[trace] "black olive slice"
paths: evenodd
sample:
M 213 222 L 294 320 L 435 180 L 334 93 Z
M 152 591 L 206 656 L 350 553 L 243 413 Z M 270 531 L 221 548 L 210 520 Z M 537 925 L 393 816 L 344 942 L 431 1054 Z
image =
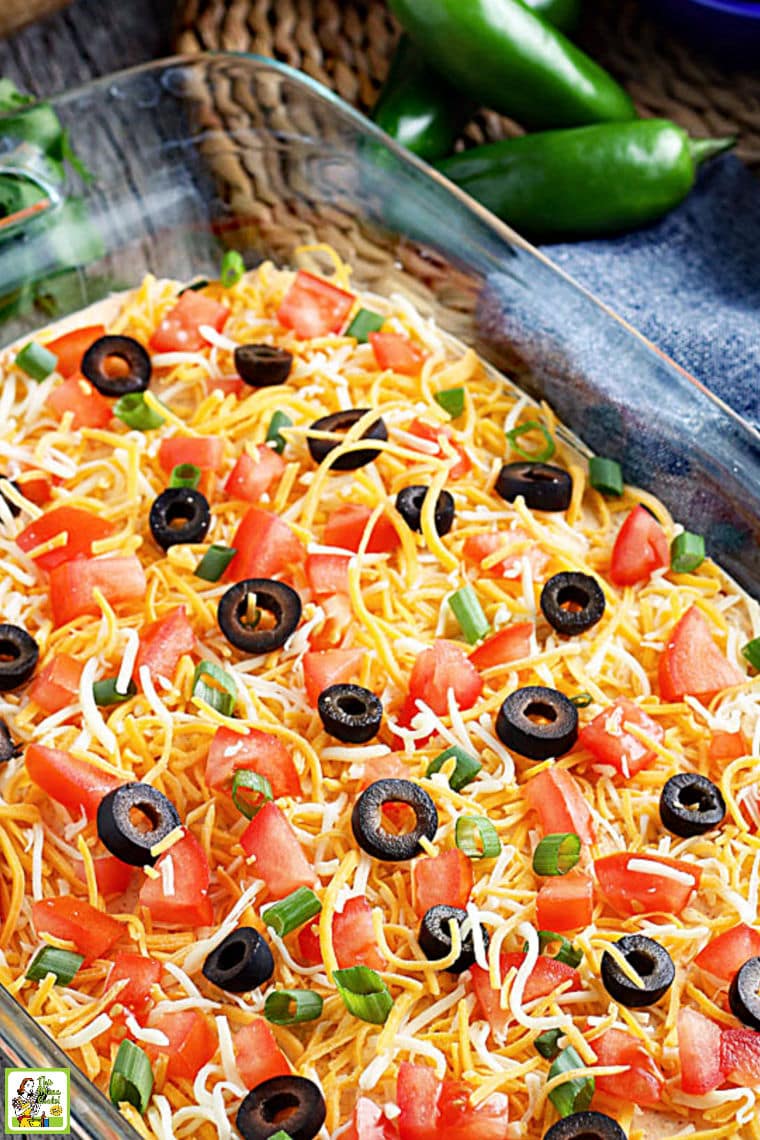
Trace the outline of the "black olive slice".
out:
M 421 515 L 423 504 L 429 488 L 423 485 L 411 485 L 398 492 L 394 505 L 410 528 L 417 532 L 421 532 Z M 438 497 L 434 512 L 434 520 L 437 533 L 442 536 L 446 535 L 450 530 L 454 520 L 455 512 L 455 506 L 453 498 L 448 491 L 442 490 Z
M 23 750 L 23 746 L 19 743 L 13 740 L 9 729 L 5 721 L 0 717 L 0 763 L 5 763 L 19 756 Z
M 21 512 L 21 508 L 14 502 L 4 494 L 1 491 L 0 493 L 11 515 L 15 518 L 19 516 Z M 23 494 L 23 492 L 15 481 L 0 473 L 0 478 L 5 480 L 16 490 Z
M 151 855 L 151 849 L 180 825 L 180 818 L 174 805 L 165 795 L 149 784 L 136 782 L 122 785 L 105 795 L 98 806 L 97 817 L 97 829 L 100 840 L 111 853 L 123 862 L 136 866 L 153 865 L 158 857 Z
M 597 624 L 603 615 L 605 608 L 605 600 L 603 591 L 594 577 L 578 572 L 563 572 L 553 576 L 545 584 L 540 595 L 540 605 L 545 618 L 559 634 L 570 636 L 582 633 Z
M 274 386 L 282 384 L 286 381 L 291 371 L 293 360 L 292 354 L 285 350 L 271 345 L 257 343 L 241 345 L 234 349 L 234 364 L 239 375 L 246 384 L 255 388 Z
M 143 392 L 148 388 L 151 376 L 151 361 L 148 353 L 141 343 L 133 338 L 119 335 L 106 335 L 95 341 L 84 353 L 80 366 L 83 374 L 103 396 L 118 398 L 127 394 Z M 126 372 L 108 372 L 108 361 L 112 359 L 117 359 L 126 365 Z
M 301 617 L 302 605 L 298 593 L 289 586 L 276 580 L 255 578 L 243 580 L 229 588 L 220 600 L 217 612 L 217 620 L 222 633 L 233 646 L 246 652 L 257 655 L 268 653 L 281 648 L 296 628 Z M 261 627 L 261 611 L 275 619 L 272 628 Z
M 318 698 L 318 711 L 325 730 L 339 740 L 349 743 L 364 743 L 376 736 L 381 726 L 383 711 L 382 703 L 378 696 L 366 688 L 353 684 L 335 684 L 322 691 Z
M 576 741 L 578 733 L 578 710 L 566 696 L 554 689 L 538 686 L 528 686 L 512 692 L 503 702 L 498 713 L 495 727 L 500 740 L 508 747 L 529 758 L 539 760 L 558 757 L 570 751 Z
M 149 516 L 149 525 L 155 541 L 164 551 L 174 545 L 201 542 L 205 537 L 211 522 L 211 516 L 208 502 L 203 494 L 197 490 L 189 487 L 168 488 L 159 494 L 152 504 Z
M 0 626 L 0 691 L 4 692 L 15 689 L 26 682 L 35 670 L 39 657 L 39 648 L 34 638 L 24 629 L 13 624 L 3 623 Z
M 264 938 L 253 927 L 242 927 L 233 931 L 207 955 L 201 971 L 208 980 L 223 990 L 234 993 L 247 992 L 263 985 L 274 973 L 274 960 L 270 947 Z
M 427 910 L 423 917 L 418 936 L 420 946 L 427 958 L 432 961 L 443 958 L 451 952 L 452 946 L 450 927 L 450 920 L 456 922 L 460 930 L 469 917 L 466 910 L 446 905 L 437 905 Z M 446 967 L 446 972 L 458 974 L 471 967 L 475 962 L 475 954 L 472 930 L 461 941 L 461 953 L 451 966 Z M 482 925 L 481 930 L 485 948 L 488 948 L 489 937 Z
M 572 479 L 566 470 L 552 465 L 527 461 L 507 464 L 502 467 L 495 485 L 496 492 L 507 501 L 511 502 L 523 495 L 527 508 L 545 511 L 563 511 L 568 508 L 572 495 Z
M 422 787 L 405 779 L 390 778 L 378 780 L 368 786 L 357 799 L 352 815 L 352 830 L 358 845 L 373 858 L 384 861 L 407 861 L 423 852 L 418 840 L 424 835 L 432 842 L 438 827 L 438 813 L 432 798 Z M 389 803 L 401 803 L 411 808 L 415 816 L 415 825 L 412 830 L 401 834 L 393 834 L 385 829 L 382 814 L 382 806 Z
M 661 999 L 673 983 L 675 976 L 675 967 L 667 950 L 654 940 L 642 935 L 625 935 L 614 944 L 644 982 L 643 989 L 625 975 L 611 955 L 606 951 L 602 956 L 600 969 L 602 981 L 611 998 L 627 1008 L 642 1008 L 654 1004 Z
M 307 438 L 308 446 L 312 457 L 316 463 L 321 463 L 342 442 L 341 435 L 346 432 L 370 410 L 364 407 L 341 411 L 319 418 L 310 425 L 312 430 L 333 433 L 338 437 L 334 440 L 319 438 Z M 380 452 L 378 448 L 367 448 L 345 453 L 330 465 L 333 470 L 345 471 L 357 469 L 372 462 Z M 361 438 L 365 439 L 386 441 L 388 437 L 387 428 L 382 418 L 378 418 L 366 429 Z
M 551 1126 L 544 1135 L 543 1140 L 627 1140 L 626 1134 L 622 1128 L 614 1119 L 603 1113 L 592 1111 L 586 1111 L 572 1114 L 561 1119 Z
M 719 788 L 706 777 L 696 773 L 679 773 L 668 780 L 662 788 L 659 807 L 662 824 L 669 832 L 684 838 L 703 834 L 720 826 L 726 814 L 726 804 Z
M 262 1082 L 249 1092 L 240 1105 L 236 1119 L 236 1126 L 244 1140 L 265 1140 L 283 1130 L 293 1140 L 313 1140 L 325 1122 L 326 1108 L 323 1096 L 316 1084 L 304 1077 L 289 1075 L 270 1078 Z
M 729 990 L 729 1005 L 735 1017 L 745 1025 L 755 1030 L 760 1030 L 760 957 L 754 957 L 747 960 L 740 968 L 733 978 Z

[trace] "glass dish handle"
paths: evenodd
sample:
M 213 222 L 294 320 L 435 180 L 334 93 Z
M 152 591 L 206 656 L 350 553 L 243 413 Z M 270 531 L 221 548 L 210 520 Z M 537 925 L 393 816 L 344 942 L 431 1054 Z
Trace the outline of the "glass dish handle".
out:
M 30 183 L 38 188 L 44 196 L 38 201 L 0 218 L 0 239 L 20 233 L 31 222 L 48 216 L 59 208 L 63 200 L 61 193 L 53 184 L 45 171 L 45 156 L 41 149 L 28 142 L 21 142 L 12 149 L 0 156 L 0 177 L 11 177 Z

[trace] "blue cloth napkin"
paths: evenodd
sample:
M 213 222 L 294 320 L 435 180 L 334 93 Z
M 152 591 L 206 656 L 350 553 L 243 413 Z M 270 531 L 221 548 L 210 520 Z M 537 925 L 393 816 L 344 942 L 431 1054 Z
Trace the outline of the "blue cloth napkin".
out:
M 701 169 L 695 189 L 680 207 L 650 228 L 617 238 L 546 246 L 545 251 L 553 260 L 753 424 L 760 427 L 760 182 L 734 156 L 724 156 Z

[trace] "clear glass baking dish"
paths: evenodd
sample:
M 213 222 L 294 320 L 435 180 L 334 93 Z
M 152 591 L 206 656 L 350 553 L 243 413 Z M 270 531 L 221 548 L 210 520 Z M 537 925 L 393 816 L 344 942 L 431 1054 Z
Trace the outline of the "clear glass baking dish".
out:
M 239 249 L 249 267 L 266 258 L 292 265 L 301 245 L 326 242 L 353 265 L 356 285 L 382 293 L 400 292 L 532 394 L 545 399 L 589 448 L 622 461 L 626 479 L 658 493 L 682 523 L 705 536 L 709 552 L 753 595 L 760 596 L 760 434 L 525 242 L 428 167 L 411 157 L 330 92 L 298 72 L 260 57 L 222 54 L 160 61 L 91 83 L 51 102 L 86 170 L 52 171 L 34 145 L 20 141 L 19 116 L 0 118 L 0 179 L 23 182 L 36 203 L 0 218 L 0 343 L 5 344 L 138 280 L 147 272 L 184 279 L 217 275 L 223 249 Z M 66 1057 L 0 986 L 0 1038 L 9 1064 L 36 1068 L 68 1064 Z M 83 1075 L 71 1069 L 72 1135 L 99 1140 L 137 1135 Z

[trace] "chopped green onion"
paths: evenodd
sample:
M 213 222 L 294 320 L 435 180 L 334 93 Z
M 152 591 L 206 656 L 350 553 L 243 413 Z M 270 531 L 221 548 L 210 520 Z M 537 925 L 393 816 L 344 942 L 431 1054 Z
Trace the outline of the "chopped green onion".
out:
M 118 677 L 102 679 L 93 683 L 93 695 L 96 706 L 105 707 L 122 703 L 136 695 L 137 689 L 133 680 L 129 680 L 126 692 L 122 692 L 116 688 Z
M 36 381 L 43 381 L 56 369 L 58 362 L 57 356 L 42 346 L 32 341 L 23 347 L 16 356 L 14 362 L 23 372 Z
M 556 943 L 560 943 L 560 947 L 556 954 L 550 956 L 555 960 L 560 961 L 574 968 L 580 964 L 583 958 L 583 951 L 577 948 L 562 935 L 552 931 L 538 931 L 539 950 L 542 955 L 546 947 Z M 523 953 L 528 950 L 528 942 L 523 944 Z
M 33 981 L 42 981 L 50 972 L 56 976 L 56 984 L 67 986 L 72 980 L 85 959 L 83 955 L 49 946 L 45 946 L 35 955 L 26 972 L 26 978 Z
M 237 549 L 228 547 L 221 544 L 212 544 L 203 556 L 194 571 L 195 576 L 214 583 L 219 580 L 229 564 L 237 553 Z
M 264 1007 L 264 1014 L 267 1020 L 276 1025 L 289 1025 L 318 1019 L 322 1015 L 323 1001 L 321 996 L 309 990 L 274 990 L 267 996 Z
M 547 462 L 554 455 L 556 448 L 553 438 L 545 426 L 537 420 L 530 420 L 506 433 L 506 437 L 514 451 L 527 460 L 538 462 Z M 536 451 L 524 449 L 518 442 L 521 437 L 537 430 L 544 438 L 544 447 Z
M 673 538 L 670 551 L 671 557 L 671 570 L 676 573 L 689 573 L 697 569 L 705 559 L 705 542 L 703 536 L 685 531 Z
M 209 285 L 209 280 L 205 278 L 200 278 L 194 281 L 193 281 L 180 290 L 177 295 L 179 296 L 188 291 L 198 291 Z
M 463 387 L 456 387 L 448 389 L 441 390 L 434 394 L 434 398 L 439 405 L 449 414 L 452 419 L 455 419 L 463 413 L 465 401 L 465 392 Z
M 171 472 L 169 483 L 170 488 L 190 487 L 192 490 L 197 488 L 201 478 L 201 469 L 192 463 L 183 463 L 174 467 Z
M 580 857 L 581 843 L 579 836 L 574 833 L 558 833 L 545 836 L 539 843 L 533 854 L 533 869 L 536 874 L 543 875 L 563 875 L 572 869 L 577 863 Z
M 449 785 L 453 790 L 458 792 L 474 779 L 482 768 L 482 764 L 458 745 L 454 745 L 445 750 L 433 759 L 429 764 L 426 771 L 427 777 L 441 770 L 445 762 L 451 757 L 455 757 L 456 761 L 454 769 L 449 777 Z
M 589 481 L 592 488 L 607 496 L 621 496 L 624 489 L 624 484 L 621 466 L 616 460 L 595 456 L 589 462 Z
M 754 669 L 760 670 L 760 636 L 748 642 L 742 647 L 741 652 L 743 656 Z
M 559 1039 L 563 1036 L 563 1030 L 554 1028 L 546 1031 L 538 1036 L 534 1041 L 534 1046 L 541 1056 L 551 1061 L 555 1059 L 560 1051 L 558 1044 Z
M 203 700 L 217 711 L 227 716 L 231 716 L 237 701 L 237 689 L 234 679 L 220 667 L 212 662 L 204 660 L 196 666 L 193 677 L 192 696 Z M 215 685 L 210 684 L 203 678 L 210 677 Z
M 456 591 L 448 597 L 448 603 L 458 621 L 465 638 L 471 645 L 482 639 L 490 630 L 490 626 L 472 586 L 468 585 Z
M 227 250 L 223 256 L 221 265 L 220 278 L 221 283 L 224 288 L 230 288 L 238 283 L 245 273 L 245 265 L 242 257 L 238 251 L 234 250 Z
M 585 708 L 590 706 L 593 702 L 593 697 L 587 691 L 583 691 L 570 698 L 570 702 L 577 708 Z
M 142 431 L 152 430 L 160 426 L 165 421 L 163 416 L 146 403 L 143 392 L 131 392 L 120 397 L 113 406 L 113 414 L 130 428 Z
M 366 343 L 370 332 L 380 331 L 385 321 L 385 317 L 368 309 L 360 308 L 350 323 L 344 335 L 355 338 L 359 343 Z
M 280 1129 L 276 1133 L 272 1134 L 269 1140 L 292 1140 L 291 1135 L 284 1130 Z
M 593 1077 L 579 1077 L 568 1081 L 556 1087 L 549 1093 L 549 1097 L 560 1116 L 564 1117 L 576 1112 L 585 1111 L 589 1106 L 595 1091 L 595 1081 Z M 560 1052 L 553 1062 L 549 1070 L 549 1080 L 562 1073 L 575 1069 L 586 1068 L 585 1064 L 572 1046 L 568 1046 Z
M 293 422 L 287 414 L 281 411 L 276 411 L 272 417 L 266 436 L 266 441 L 274 444 L 274 448 L 280 455 L 284 451 L 287 441 L 280 433 L 280 429 L 292 426 Z
M 273 801 L 273 794 L 270 782 L 267 778 L 254 771 L 243 769 L 237 769 L 234 774 L 232 788 L 232 798 L 235 805 L 246 818 L 251 819 L 256 815 L 265 802 Z M 263 802 L 255 805 L 249 803 L 239 792 L 242 787 L 257 793 L 263 798 Z
M 393 1005 L 393 999 L 387 986 L 379 974 L 364 965 L 334 971 L 333 978 L 342 999 L 349 1012 L 362 1020 L 375 1024 L 385 1024 Z
M 305 887 L 300 887 L 267 909 L 262 917 L 265 924 L 271 927 L 278 936 L 283 937 L 302 925 L 321 912 L 322 904 L 312 889 Z
M 456 820 L 455 837 L 456 846 L 470 858 L 478 859 L 493 858 L 497 857 L 501 851 L 501 843 L 495 828 L 489 819 L 479 816 L 461 816 Z
M 114 1062 L 109 1085 L 110 1100 L 116 1105 L 127 1102 L 135 1106 L 141 1114 L 145 1112 L 153 1089 L 154 1077 L 150 1061 L 147 1055 L 140 1047 L 129 1040 L 123 1040 L 120 1045 Z

